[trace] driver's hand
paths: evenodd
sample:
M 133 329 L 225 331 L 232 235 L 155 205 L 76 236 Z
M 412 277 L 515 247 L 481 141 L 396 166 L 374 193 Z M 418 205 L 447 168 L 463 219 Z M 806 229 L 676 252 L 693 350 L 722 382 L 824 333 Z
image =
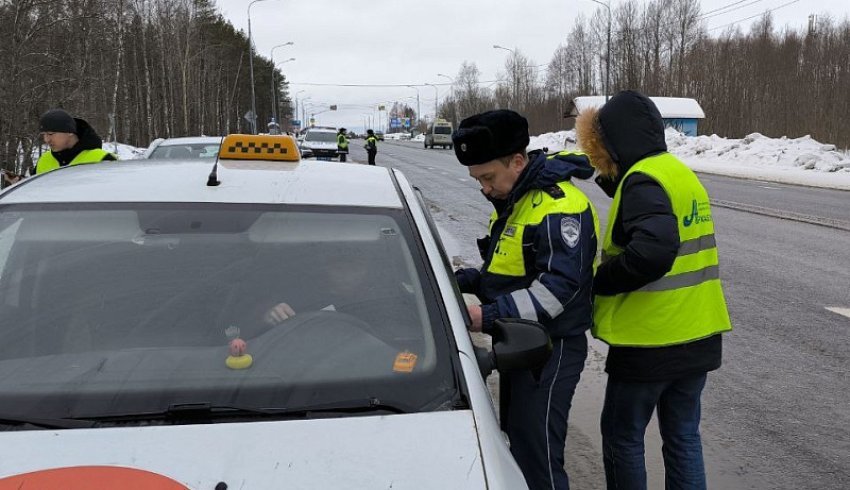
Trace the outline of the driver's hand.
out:
M 282 302 L 271 308 L 266 314 L 264 318 L 265 322 L 271 325 L 277 325 L 290 318 L 296 315 L 291 306 L 284 302 Z

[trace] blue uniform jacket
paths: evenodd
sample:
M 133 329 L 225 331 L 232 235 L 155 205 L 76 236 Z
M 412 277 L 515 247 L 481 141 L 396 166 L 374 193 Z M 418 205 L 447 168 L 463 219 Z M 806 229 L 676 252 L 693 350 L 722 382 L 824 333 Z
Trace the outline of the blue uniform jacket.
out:
M 590 178 L 594 172 L 586 156 L 577 154 L 561 155 L 549 159 L 544 153 L 532 154 L 528 165 L 521 175 L 508 198 L 504 200 L 491 200 L 498 216 L 491 229 L 490 235 L 477 241 L 484 263 L 480 269 L 469 268 L 456 271 L 456 277 L 462 292 L 476 294 L 482 302 L 483 331 L 487 331 L 497 318 L 523 318 L 511 292 L 526 289 L 529 293 L 538 321 L 548 328 L 551 337 L 558 338 L 583 334 L 592 324 L 592 298 L 593 264 L 597 247 L 593 211 L 590 205 L 580 214 L 550 214 L 537 226 L 526 227 L 523 237 L 523 258 L 527 272 L 524 277 L 506 276 L 492 273 L 487 270 L 498 241 L 490 238 L 500 236 L 513 209 L 513 204 L 529 191 L 537 189 L 550 189 L 558 183 L 576 177 L 582 179 Z M 561 222 L 567 216 L 580 222 L 579 242 L 570 247 L 561 236 Z M 561 306 L 553 308 L 555 299 Z

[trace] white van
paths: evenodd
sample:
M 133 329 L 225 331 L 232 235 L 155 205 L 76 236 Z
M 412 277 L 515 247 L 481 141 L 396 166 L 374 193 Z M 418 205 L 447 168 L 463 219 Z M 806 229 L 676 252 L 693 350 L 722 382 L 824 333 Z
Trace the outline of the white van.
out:
M 438 146 L 445 148 L 453 149 L 453 143 L 451 137 L 453 129 L 452 124 L 446 120 L 438 119 L 435 121 L 428 124 L 425 134 L 424 147 L 426 148 Z

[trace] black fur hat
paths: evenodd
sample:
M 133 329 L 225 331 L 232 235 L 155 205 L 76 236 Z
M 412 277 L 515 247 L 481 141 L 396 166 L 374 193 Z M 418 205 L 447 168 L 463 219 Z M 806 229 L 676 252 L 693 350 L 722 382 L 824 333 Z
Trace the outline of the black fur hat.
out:
M 528 124 L 527 120 L 515 111 L 502 109 L 489 111 L 468 117 L 462 121 L 452 135 L 453 144 L 455 153 L 460 163 L 466 166 L 479 165 L 515 153 L 524 153 L 529 143 Z

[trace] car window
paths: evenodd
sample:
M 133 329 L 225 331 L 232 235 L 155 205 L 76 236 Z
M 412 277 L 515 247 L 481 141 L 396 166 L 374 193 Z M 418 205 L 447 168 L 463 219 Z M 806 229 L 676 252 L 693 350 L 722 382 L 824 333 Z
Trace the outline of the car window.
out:
M 219 143 L 196 143 L 194 144 L 164 145 L 159 146 L 150 154 L 149 159 L 184 159 L 207 158 L 214 158 L 218 152 L 220 147 Z
M 328 132 L 308 131 L 305 138 L 306 141 L 325 142 L 337 142 L 337 137 L 336 133 Z
M 432 410 L 454 395 L 456 385 L 445 326 L 412 231 L 402 211 L 239 205 L 82 205 L 76 208 L 66 205 L 0 207 L 0 372 L 10 374 L 0 379 L 0 405 L 29 416 L 99 416 L 164 410 L 173 403 L 205 403 L 261 408 L 301 406 L 374 398 L 416 410 Z M 232 339 L 243 339 L 254 362 L 247 370 L 231 369 L 226 363 Z M 295 315 L 280 322 L 268 317 L 283 302 Z
M 436 126 L 434 129 L 434 133 L 437 134 L 442 134 L 446 135 L 451 134 L 452 130 L 453 129 L 449 126 Z

